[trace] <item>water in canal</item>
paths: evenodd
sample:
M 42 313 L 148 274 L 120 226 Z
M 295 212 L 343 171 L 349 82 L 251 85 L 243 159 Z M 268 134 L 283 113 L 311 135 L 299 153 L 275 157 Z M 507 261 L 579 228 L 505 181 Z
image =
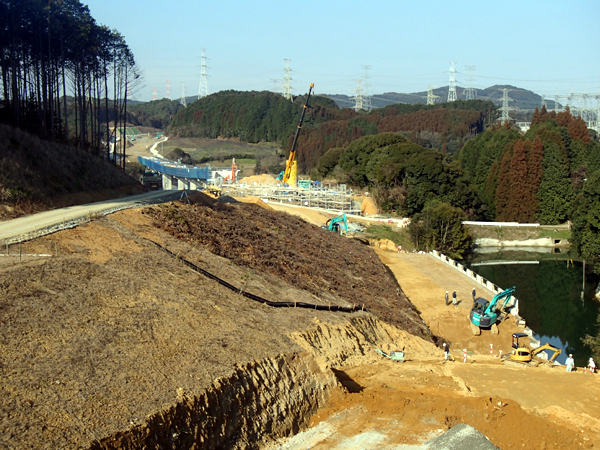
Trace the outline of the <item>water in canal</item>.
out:
M 563 350 L 557 361 L 563 364 L 568 354 L 572 353 L 578 366 L 585 366 L 591 353 L 589 348 L 580 341 L 585 334 L 597 334 L 596 321 L 600 308 L 600 303 L 593 299 L 595 285 L 586 281 L 583 300 L 581 296 L 583 281 L 583 263 L 574 261 L 572 265 L 568 255 L 553 255 L 546 253 L 535 253 L 519 251 L 502 251 L 494 253 L 476 254 L 465 264 L 477 273 L 503 288 L 516 287 L 515 295 L 519 300 L 520 313 L 542 344 L 549 342 Z M 513 263 L 521 260 L 520 264 Z

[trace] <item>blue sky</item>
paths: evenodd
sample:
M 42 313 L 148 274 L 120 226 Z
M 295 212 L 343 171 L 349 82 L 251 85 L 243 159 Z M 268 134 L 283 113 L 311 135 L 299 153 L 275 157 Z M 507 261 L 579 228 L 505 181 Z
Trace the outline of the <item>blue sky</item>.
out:
M 198 95 L 202 47 L 206 49 L 209 93 L 227 89 L 244 90 L 281 90 L 286 58 L 291 59 L 293 93 L 306 93 L 310 83 L 315 83 L 316 94 L 353 94 L 358 79 L 365 77 L 362 66 L 370 65 L 370 93 L 427 91 L 428 86 L 448 86 L 450 61 L 456 62 L 458 87 L 466 87 L 466 65 L 476 66 L 474 87 L 484 88 L 497 84 L 510 84 L 550 96 L 572 92 L 598 94 L 600 86 L 600 61 L 598 47 L 600 40 L 600 0 L 443 1 L 393 0 L 300 1 L 270 0 L 242 1 L 227 0 L 204 2 L 193 0 L 164 1 L 120 0 L 81 0 L 90 10 L 97 22 L 120 31 L 130 47 L 143 74 L 143 81 L 133 94 L 137 100 L 151 100 L 153 87 L 158 88 L 158 98 L 165 97 L 166 79 L 171 81 L 171 98 L 181 97 L 181 84 L 185 84 L 186 96 Z

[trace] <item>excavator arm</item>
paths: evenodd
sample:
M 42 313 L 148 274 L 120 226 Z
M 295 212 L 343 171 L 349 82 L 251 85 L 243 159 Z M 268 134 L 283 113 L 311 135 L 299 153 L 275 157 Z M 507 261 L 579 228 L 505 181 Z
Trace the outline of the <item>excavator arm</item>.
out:
M 545 344 L 532 351 L 531 354 L 534 356 L 541 352 L 545 350 L 550 350 L 554 352 L 554 353 L 548 361 L 550 363 L 552 363 L 562 352 L 562 350 L 548 343 Z
M 497 303 L 502 299 L 505 299 L 503 306 L 507 304 L 510 298 L 517 288 L 514 287 L 507 289 L 500 293 L 495 295 L 492 300 L 487 307 L 484 313 L 488 315 L 495 311 Z

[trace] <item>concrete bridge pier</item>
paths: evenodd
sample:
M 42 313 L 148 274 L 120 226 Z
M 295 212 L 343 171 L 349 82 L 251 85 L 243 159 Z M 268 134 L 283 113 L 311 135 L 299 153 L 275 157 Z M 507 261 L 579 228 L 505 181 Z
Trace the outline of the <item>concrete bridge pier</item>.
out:
M 190 184 L 189 180 L 185 179 L 177 178 L 177 189 L 180 190 L 189 190 L 190 188 Z
M 169 190 L 176 189 L 177 183 L 175 177 L 169 176 L 171 175 L 162 174 L 162 182 L 163 190 Z
M 189 189 L 192 190 L 200 190 L 202 189 L 202 185 L 200 181 L 200 180 L 191 179 L 190 181 L 189 179 Z

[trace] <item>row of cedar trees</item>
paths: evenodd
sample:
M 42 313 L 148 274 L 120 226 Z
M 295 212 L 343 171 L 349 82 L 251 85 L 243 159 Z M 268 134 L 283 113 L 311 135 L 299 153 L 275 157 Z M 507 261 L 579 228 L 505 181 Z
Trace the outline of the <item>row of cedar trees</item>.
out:
M 544 167 L 545 146 L 547 152 L 554 143 L 554 150 L 559 154 L 555 157 L 568 175 L 570 164 L 567 149 L 563 137 L 558 133 L 549 131 L 543 128 L 538 128 L 535 135 L 509 142 L 504 149 L 500 161 L 493 163 L 488 180 L 488 189 L 495 189 L 496 221 L 514 221 L 522 223 L 529 223 L 539 220 L 539 206 L 546 192 L 540 191 Z M 563 112 L 558 113 L 554 111 L 548 112 L 544 106 L 541 110 L 536 109 L 531 124 L 532 129 L 545 123 L 549 120 L 555 121 L 559 127 L 566 128 L 568 138 L 574 141 L 578 140 L 583 144 L 588 144 L 591 139 L 585 122 L 579 117 L 572 116 L 568 108 Z M 570 193 L 571 186 L 562 186 L 566 188 L 565 192 Z M 570 196 L 566 194 L 562 200 L 568 201 Z
M 100 154 L 101 140 L 112 134 L 107 121 L 109 108 L 114 111 L 112 119 L 116 122 L 122 121 L 126 115 L 126 87 L 139 78 L 133 55 L 119 32 L 97 24 L 86 6 L 75 0 L 0 0 L 0 63 L 2 82 L 2 102 L 0 106 L 0 120 L 35 132 L 43 136 L 71 142 L 95 154 Z M 109 102 L 109 94 L 114 98 Z M 68 123 L 71 116 L 74 120 Z
M 536 136 L 534 141 L 523 139 L 509 143 L 505 149 L 500 164 L 494 163 L 491 170 L 491 177 L 498 176 L 498 186 L 496 190 L 496 208 L 498 221 L 516 221 L 522 223 L 530 223 L 534 221 L 538 211 L 538 204 L 537 193 L 539 189 L 543 171 L 542 164 L 544 153 L 542 140 Z

